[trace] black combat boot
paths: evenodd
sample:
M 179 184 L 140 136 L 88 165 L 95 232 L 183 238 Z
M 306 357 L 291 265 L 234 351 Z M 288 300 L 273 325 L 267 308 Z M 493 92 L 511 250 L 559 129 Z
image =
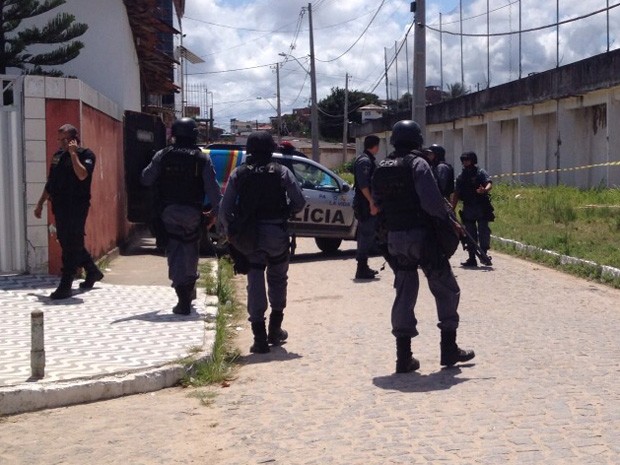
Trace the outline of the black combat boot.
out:
M 84 281 L 79 284 L 80 289 L 92 289 L 95 283 L 96 282 L 101 281 L 104 277 L 104 275 L 96 265 L 96 264 L 92 261 L 85 266 L 86 276 Z
M 441 358 L 440 365 L 449 367 L 459 362 L 465 362 L 474 358 L 475 354 L 473 350 L 465 350 L 459 348 L 456 342 L 456 330 L 451 331 L 445 330 L 441 330 L 441 341 L 440 345 L 441 349 Z
M 56 290 L 51 293 L 49 297 L 52 299 L 57 300 L 64 299 L 68 298 L 72 296 L 72 291 L 71 291 L 73 279 L 73 274 L 67 274 L 63 273 L 60 281 L 59 285 Z
M 275 345 L 279 345 L 283 342 L 288 338 L 288 334 L 286 330 L 282 329 L 281 326 L 283 319 L 283 311 L 272 311 L 270 315 L 268 329 L 268 334 L 267 338 L 269 344 Z
M 261 354 L 270 352 L 269 345 L 267 339 L 267 333 L 265 324 L 264 320 L 259 322 L 251 322 L 252 331 L 254 336 L 254 342 L 250 349 L 250 353 L 257 353 Z
M 475 255 L 470 255 L 468 259 L 464 262 L 461 262 L 461 266 L 466 267 L 476 267 L 478 266 L 477 261 Z
M 172 310 L 174 314 L 183 315 L 189 315 L 191 312 L 191 293 L 194 286 L 190 284 L 175 286 L 175 291 L 178 297 L 178 303 L 174 306 Z
M 420 362 L 412 356 L 411 347 L 411 337 L 397 337 L 396 340 L 397 357 L 396 364 L 396 373 L 407 373 L 420 369 Z
M 357 264 L 357 268 L 356 272 L 355 279 L 361 279 L 365 280 L 370 279 L 374 279 L 378 273 L 378 272 L 369 268 L 367 260 L 358 260 Z

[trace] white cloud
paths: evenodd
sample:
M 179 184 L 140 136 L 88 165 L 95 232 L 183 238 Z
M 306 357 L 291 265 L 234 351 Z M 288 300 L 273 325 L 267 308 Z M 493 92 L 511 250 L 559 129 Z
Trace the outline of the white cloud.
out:
M 206 85 L 213 96 L 215 124 L 227 128 L 230 118 L 266 121 L 276 113 L 265 99 L 275 106 L 276 78 L 272 65 L 285 60 L 278 53 L 291 52 L 307 69 L 309 50 L 308 15 L 306 10 L 299 24 L 302 8 L 307 10 L 308 0 L 189 0 L 183 21 L 184 45 L 205 60 L 205 64 L 187 65 L 187 82 L 191 85 Z M 350 90 L 373 91 L 381 98 L 385 98 L 384 51 L 387 47 L 389 60 L 394 54 L 395 41 L 402 40 L 412 19 L 408 0 L 320 0 L 312 2 L 318 99 L 328 96 L 332 87 L 345 87 L 345 73 L 350 74 Z M 522 76 L 554 67 L 556 63 L 556 31 L 555 27 L 521 34 L 521 61 L 519 57 L 519 35 L 492 37 L 489 42 L 491 84 L 495 85 L 518 78 L 520 61 Z M 519 31 L 519 2 L 521 7 L 521 23 L 524 30 L 555 23 L 557 3 L 534 0 L 490 0 L 490 33 Z M 599 14 L 560 27 L 560 64 L 567 64 L 606 50 L 606 15 Z M 427 85 L 439 85 L 443 77 L 444 86 L 461 80 L 461 45 L 459 36 L 444 34 L 441 46 L 438 32 L 427 30 Z M 289 59 L 282 67 L 280 74 L 282 112 L 287 113 L 293 108 L 307 105 L 310 95 L 310 81 L 307 74 L 295 60 Z M 463 41 L 464 84 L 473 90 L 487 83 L 487 38 L 465 37 Z M 455 0 L 426 0 L 427 24 L 432 28 L 439 28 L 439 12 L 442 12 L 442 30 L 459 33 L 459 2 Z M 487 30 L 487 0 L 463 0 L 463 33 L 485 34 Z M 560 21 L 586 14 L 606 7 L 606 0 L 561 0 L 560 5 Z M 413 37 L 411 33 L 408 43 L 409 61 L 403 47 L 398 63 L 398 94 L 408 90 L 407 63 L 412 67 Z M 610 10 L 610 25 L 613 37 L 617 36 L 620 23 L 620 7 Z M 396 74 L 393 66 L 389 73 L 391 98 L 396 95 Z M 190 105 L 195 95 L 188 91 L 187 100 Z M 334 60 L 350 48 L 359 37 L 357 44 L 341 57 Z M 440 69 L 440 49 L 442 53 L 443 74 Z M 242 68 L 236 72 L 222 72 Z

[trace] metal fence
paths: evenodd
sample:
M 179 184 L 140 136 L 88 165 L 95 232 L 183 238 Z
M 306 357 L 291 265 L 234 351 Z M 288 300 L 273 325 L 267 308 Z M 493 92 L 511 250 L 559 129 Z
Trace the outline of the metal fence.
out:
M 0 75 L 2 94 L 0 101 L 0 273 L 18 273 L 26 270 L 26 239 L 25 194 L 23 144 L 23 112 L 22 108 L 23 78 L 19 77 Z

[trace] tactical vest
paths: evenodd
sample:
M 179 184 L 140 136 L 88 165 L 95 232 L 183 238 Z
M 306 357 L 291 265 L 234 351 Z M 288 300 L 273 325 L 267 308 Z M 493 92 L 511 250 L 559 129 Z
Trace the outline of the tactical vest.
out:
M 160 201 L 164 206 L 174 204 L 187 205 L 202 209 L 203 202 L 205 197 L 203 177 L 203 169 L 206 163 L 206 155 L 196 148 L 183 148 L 174 146 L 167 149 L 161 159 L 161 170 L 158 183 Z
M 454 184 L 455 178 L 454 169 L 451 164 L 444 161 L 439 161 L 438 166 L 433 168 L 433 171 L 437 179 L 442 195 L 447 198 L 454 192 Z M 446 170 L 443 170 L 445 179 L 440 179 L 439 172 L 439 166 L 444 165 Z
M 461 176 L 461 191 L 459 195 L 464 202 L 471 203 L 477 203 L 482 200 L 482 196 L 478 195 L 476 191 L 478 187 L 482 184 L 479 167 L 470 167 L 472 168 L 462 170 Z
M 397 156 L 393 152 L 385 160 L 381 161 L 374 173 L 372 180 L 373 195 L 379 200 L 382 213 L 385 218 L 386 226 L 389 231 L 399 231 L 411 229 L 417 227 L 422 227 L 426 225 L 425 217 L 420 204 L 420 200 L 415 189 L 412 171 L 412 164 L 417 155 L 411 153 L 404 156 Z
M 256 209 L 256 218 L 258 221 L 265 220 L 287 220 L 289 215 L 285 190 L 281 184 L 281 173 L 282 167 L 279 163 L 271 162 L 265 165 L 252 165 L 245 164 L 240 166 L 238 170 L 238 174 L 239 208 L 241 212 L 252 207 Z

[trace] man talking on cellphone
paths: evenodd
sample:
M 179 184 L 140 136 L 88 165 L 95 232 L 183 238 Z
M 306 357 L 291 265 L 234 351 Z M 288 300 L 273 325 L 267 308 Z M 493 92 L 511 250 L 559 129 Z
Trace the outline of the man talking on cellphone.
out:
M 77 128 L 70 124 L 65 124 L 58 129 L 59 148 L 52 158 L 48 179 L 42 194 L 34 210 L 35 218 L 41 218 L 43 205 L 46 200 L 50 200 L 56 226 L 56 234 L 62 250 L 62 262 L 61 279 L 57 289 L 50 294 L 50 299 L 65 299 L 72 296 L 72 283 L 78 268 L 84 268 L 86 277 L 79 287 L 83 289 L 91 289 L 94 283 L 103 279 L 104 275 L 99 269 L 86 249 L 84 244 L 85 224 L 90 204 L 92 175 L 95 165 L 95 155 L 90 149 L 81 147 Z

